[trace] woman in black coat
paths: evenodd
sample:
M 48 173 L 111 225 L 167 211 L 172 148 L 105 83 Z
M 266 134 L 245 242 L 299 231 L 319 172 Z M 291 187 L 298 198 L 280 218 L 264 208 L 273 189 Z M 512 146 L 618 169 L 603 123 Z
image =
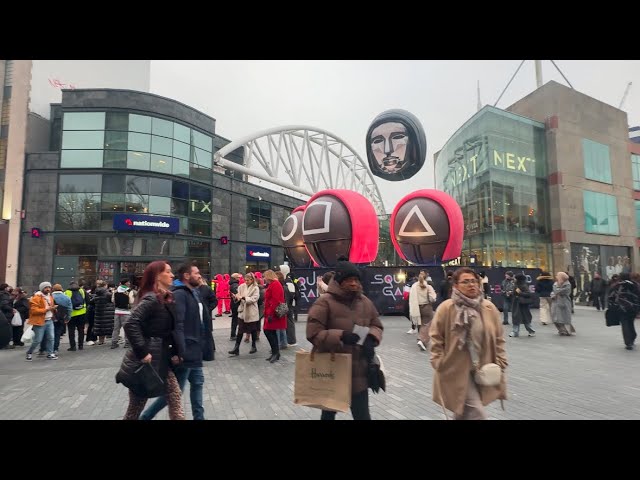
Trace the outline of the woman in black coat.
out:
M 519 335 L 520 324 L 523 324 L 528 332 L 528 336 L 532 337 L 535 336 L 535 330 L 531 327 L 532 315 L 530 309 L 530 307 L 533 302 L 533 295 L 530 291 L 526 281 L 526 277 L 522 274 L 515 275 L 515 286 L 512 310 L 512 317 L 513 329 L 509 336 L 510 337 L 518 337 Z
M 114 326 L 115 305 L 111 301 L 111 295 L 107 289 L 105 281 L 98 280 L 95 294 L 90 303 L 94 305 L 95 310 L 94 315 L 94 319 L 93 334 L 98 337 L 98 345 L 104 345 L 106 336 L 112 334 Z
M 180 387 L 171 366 L 180 364 L 180 358 L 184 358 L 184 353 L 171 346 L 181 344 L 172 340 L 175 323 L 175 309 L 170 289 L 174 275 L 169 264 L 163 261 L 154 261 L 146 267 L 143 275 L 138 302 L 124 326 L 125 334 L 132 348 L 126 354 L 119 372 L 116 376 L 116 383 L 121 383 L 129 389 L 129 403 L 124 420 L 137 420 L 142 412 L 148 399 L 158 395 L 147 390 L 147 384 L 139 379 L 142 375 L 141 367 L 149 363 L 164 383 L 164 393 L 168 406 L 170 420 L 185 420 Z

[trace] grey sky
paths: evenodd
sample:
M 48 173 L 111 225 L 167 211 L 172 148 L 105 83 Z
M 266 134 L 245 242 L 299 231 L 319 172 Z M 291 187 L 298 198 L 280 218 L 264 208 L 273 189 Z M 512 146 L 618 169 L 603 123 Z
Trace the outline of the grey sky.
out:
M 178 100 L 215 118 L 217 133 L 232 140 L 259 130 L 281 125 L 304 124 L 323 128 L 344 139 L 366 160 L 364 139 L 368 125 L 378 113 L 391 108 L 403 108 L 415 114 L 421 121 L 426 132 L 428 145 L 427 164 L 411 179 L 404 182 L 387 182 L 376 178 L 388 211 L 407 193 L 420 188 L 434 188 L 432 157 L 462 124 L 477 111 L 477 83 L 479 79 L 482 105 L 494 103 L 522 60 L 496 61 L 209 61 L 151 61 L 151 92 Z M 628 113 L 630 126 L 640 125 L 640 61 L 582 61 L 555 61 L 576 90 L 617 107 L 629 81 L 634 82 L 623 107 Z M 535 89 L 534 61 L 527 61 L 497 106 L 504 109 Z M 553 80 L 567 84 L 549 61 L 543 61 L 543 81 Z

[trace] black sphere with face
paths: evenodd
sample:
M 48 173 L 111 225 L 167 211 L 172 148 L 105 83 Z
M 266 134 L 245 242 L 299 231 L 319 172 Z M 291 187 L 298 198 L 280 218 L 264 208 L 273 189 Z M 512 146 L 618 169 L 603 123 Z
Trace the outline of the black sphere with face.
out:
M 336 197 L 329 195 L 322 195 L 306 206 L 303 221 L 303 238 L 309 252 L 319 265 L 326 267 L 334 267 L 341 255 L 349 257 L 353 233 L 349 213 L 345 205 Z
M 399 181 L 411 178 L 421 169 L 426 160 L 427 146 L 426 135 L 419 119 L 409 112 L 401 109 L 392 109 L 382 113 L 375 118 L 368 129 L 366 137 L 366 147 L 368 163 L 373 174 L 387 181 Z
M 436 201 L 422 197 L 409 200 L 398 209 L 394 222 L 394 235 L 402 252 L 409 261 L 416 264 L 437 264 L 441 262 L 450 234 L 450 228 L 448 216 L 442 206 Z
M 304 214 L 304 210 L 299 210 L 292 213 L 285 221 L 282 228 L 281 237 L 286 255 L 293 266 L 299 268 L 307 268 L 312 266 L 313 262 L 305 247 L 302 231 L 302 225 Z

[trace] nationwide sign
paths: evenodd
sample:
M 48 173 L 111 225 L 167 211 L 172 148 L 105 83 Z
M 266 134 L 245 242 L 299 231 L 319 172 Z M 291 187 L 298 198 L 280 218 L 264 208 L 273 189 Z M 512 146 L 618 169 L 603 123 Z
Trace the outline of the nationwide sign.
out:
M 271 256 L 271 247 L 267 247 L 252 245 L 246 245 L 246 259 L 250 261 L 270 260 Z
M 147 231 L 169 233 L 179 233 L 179 220 L 178 218 L 143 215 L 115 214 L 113 221 L 113 229 L 117 231 Z

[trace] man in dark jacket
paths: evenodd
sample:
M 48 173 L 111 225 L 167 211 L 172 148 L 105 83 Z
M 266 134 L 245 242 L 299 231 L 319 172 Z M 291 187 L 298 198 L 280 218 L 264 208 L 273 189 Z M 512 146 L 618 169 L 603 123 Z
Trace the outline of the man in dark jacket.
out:
M 211 315 L 213 321 L 213 310 L 218 306 L 218 301 L 214 291 L 204 279 L 202 279 L 201 284 L 198 288 L 198 292 L 204 304 L 207 308 Z M 212 334 L 211 341 L 211 351 L 209 352 L 205 350 L 203 353 L 205 359 L 209 357 L 212 362 L 215 358 L 215 341 Z
M 512 271 L 507 271 L 505 274 L 505 278 L 501 284 L 501 289 L 503 297 L 503 325 L 509 325 L 509 313 L 512 309 L 515 286 L 515 282 Z
M 571 289 L 570 295 L 571 303 L 571 314 L 575 313 L 574 310 L 574 291 L 575 293 L 577 287 L 575 279 L 572 275 L 569 274 L 569 272 L 565 272 L 568 276 Z
M 595 272 L 593 280 L 592 280 L 589 288 L 593 304 L 597 309 L 599 311 L 605 308 L 605 302 L 604 297 L 607 289 L 607 285 L 598 272 Z
M 8 347 L 12 337 L 12 330 L 10 322 L 6 317 L 0 309 L 0 349 Z
M 0 318 L 0 348 L 5 348 L 13 349 L 14 345 L 9 345 L 12 335 L 11 320 L 13 317 L 15 310 L 13 307 L 13 301 L 10 292 L 10 287 L 5 282 L 0 285 L 0 312 L 4 318 Z M 10 333 L 9 334 L 5 344 L 6 330 Z
M 211 342 L 212 332 L 212 326 L 211 315 L 207 305 L 203 303 L 198 292 L 201 281 L 201 277 L 198 267 L 190 264 L 183 264 L 178 267 L 174 284 L 173 292 L 176 315 L 176 323 L 174 329 L 173 337 L 179 352 L 184 352 L 180 363 L 175 369 L 175 374 L 182 392 L 188 379 L 190 386 L 190 396 L 193 420 L 204 420 L 203 391 L 204 380 L 203 365 L 203 353 L 206 349 L 205 345 Z M 160 396 L 139 417 L 143 420 L 151 420 L 166 404 L 165 396 Z
M 2 283 L 0 286 L 0 310 L 9 321 L 13 318 L 15 311 L 13 307 L 13 300 L 10 292 L 11 288 L 7 283 Z

